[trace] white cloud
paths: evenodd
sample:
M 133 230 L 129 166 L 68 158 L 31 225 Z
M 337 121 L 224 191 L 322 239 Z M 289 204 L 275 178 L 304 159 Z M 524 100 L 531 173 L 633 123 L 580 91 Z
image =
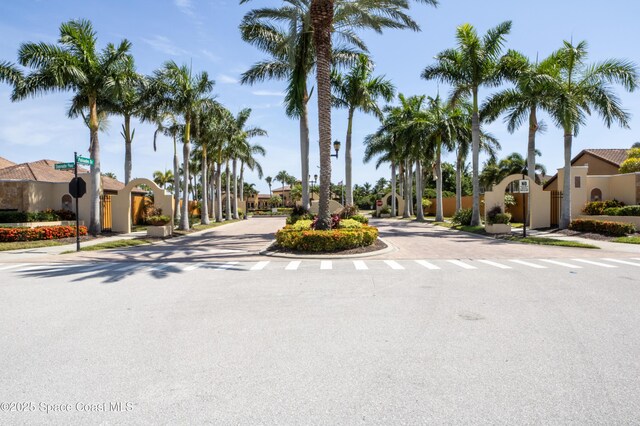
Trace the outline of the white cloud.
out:
M 175 45 L 171 40 L 166 37 L 158 35 L 156 35 L 152 38 L 142 38 L 143 41 L 155 50 L 167 55 L 171 56 L 175 56 L 188 55 L 188 51 L 185 50 Z
M 262 90 L 258 90 L 256 91 L 252 91 L 251 93 L 256 96 L 265 96 L 280 97 L 284 97 L 285 93 L 277 91 Z
M 189 16 L 194 16 L 193 5 L 191 1 L 192 0 L 174 0 L 174 4 L 181 10 L 181 12 Z
M 216 80 L 221 83 L 224 84 L 237 84 L 239 81 L 235 78 L 234 77 L 223 74 L 219 74 Z

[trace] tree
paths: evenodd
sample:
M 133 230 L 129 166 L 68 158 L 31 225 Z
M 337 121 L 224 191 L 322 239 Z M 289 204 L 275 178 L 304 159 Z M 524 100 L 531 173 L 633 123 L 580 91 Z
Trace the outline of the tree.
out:
M 550 84 L 550 91 L 553 95 L 553 101 L 549 112 L 554 122 L 564 133 L 564 174 L 562 207 L 560 223 L 561 230 L 567 228 L 571 220 L 571 165 L 573 137 L 578 135 L 580 129 L 586 122 L 586 116 L 594 111 L 603 118 L 605 124 L 608 128 L 615 122 L 627 129 L 630 115 L 622 109 L 620 100 L 610 84 L 618 84 L 628 91 L 636 90 L 638 83 L 638 69 L 630 61 L 611 59 L 591 65 L 587 64 L 587 43 L 583 41 L 575 45 L 571 42 L 565 41 L 563 46 L 554 55 L 559 65 L 560 71 Z
M 628 173 L 640 172 L 640 143 L 636 148 L 636 144 L 634 144 L 631 150 L 629 150 L 627 158 L 621 165 L 619 170 L 621 174 Z
M 0 82 L 4 82 L 13 85 L 14 87 L 21 83 L 24 77 L 21 71 L 13 64 L 9 62 L 5 61 L 0 61 Z
M 185 198 L 182 208 L 179 230 L 189 230 L 189 207 L 186 195 L 189 191 L 189 170 L 190 144 L 192 132 L 191 127 L 197 111 L 205 103 L 210 103 L 212 99 L 208 97 L 213 88 L 214 83 L 205 71 L 193 76 L 191 67 L 184 65 L 180 66 L 173 61 L 167 61 L 161 69 L 155 71 L 150 85 L 151 99 L 156 105 L 158 110 L 170 112 L 181 117 L 184 123 L 183 144 L 183 191 Z
M 284 170 L 282 170 L 275 176 L 275 180 L 280 181 L 282 184 L 282 189 L 281 196 L 284 204 L 284 193 L 285 183 L 290 182 L 292 178 L 293 177 Z
M 516 51 L 509 51 L 502 59 L 507 79 L 514 83 L 515 87 L 506 89 L 490 96 L 485 102 L 480 115 L 488 122 L 496 120 L 499 115 L 506 113 L 505 120 L 509 132 L 512 133 L 522 125 L 526 120 L 529 124 L 527 154 L 527 163 L 528 175 L 531 180 L 535 182 L 535 158 L 536 146 L 535 141 L 536 135 L 542 128 L 537 116 L 539 110 L 549 111 L 552 102 L 551 81 L 558 71 L 558 66 L 554 54 L 541 62 L 532 63 L 528 58 Z
M 27 76 L 16 83 L 12 97 L 14 101 L 44 93 L 65 90 L 74 91 L 75 95 L 86 99 L 89 111 L 90 147 L 90 156 L 94 163 L 91 167 L 90 216 L 89 233 L 96 235 L 101 232 L 100 201 L 101 184 L 100 175 L 100 150 L 98 136 L 99 125 L 98 112 L 98 100 L 110 96 L 115 83 L 122 78 L 121 73 L 131 45 L 129 41 L 123 39 L 117 47 L 110 43 L 101 51 L 97 50 L 97 37 L 91 23 L 86 20 L 73 20 L 60 25 L 60 36 L 57 44 L 35 43 L 23 43 L 18 51 L 18 61 L 21 65 L 32 69 Z
M 469 24 L 464 24 L 457 28 L 456 36 L 458 47 L 440 52 L 436 57 L 436 64 L 427 66 L 421 76 L 427 80 L 434 79 L 449 83 L 454 87 L 454 99 L 467 95 L 471 95 L 472 101 L 472 167 L 473 189 L 473 204 L 471 225 L 480 225 L 479 174 L 480 129 L 479 101 L 478 91 L 481 86 L 495 86 L 501 83 L 504 76 L 504 68 L 500 60 L 503 45 L 505 41 L 505 36 L 510 32 L 511 22 L 507 21 L 490 30 L 481 39 L 473 26 Z
M 107 173 L 102 173 L 102 176 L 105 176 L 115 180 L 117 180 L 117 176 L 112 172 L 105 172 Z
M 373 77 L 373 64 L 366 55 L 360 54 L 355 64 L 345 76 L 334 70 L 332 74 L 332 84 L 334 92 L 334 105 L 348 110 L 347 130 L 345 144 L 345 178 L 346 192 L 345 203 L 353 206 L 352 175 L 352 139 L 353 119 L 356 109 L 367 114 L 371 113 L 382 119 L 382 113 L 376 101 L 381 98 L 387 102 L 391 101 L 394 95 L 395 89 L 392 83 L 383 77 Z
M 273 178 L 271 176 L 267 176 L 265 179 L 266 183 L 268 184 L 270 196 L 271 198 L 272 194 L 271 191 Z
M 184 134 L 183 127 L 178 123 L 174 114 L 166 112 L 159 112 L 149 105 L 145 105 L 141 115 L 142 121 L 148 121 L 154 124 L 156 128 L 154 132 L 153 141 L 154 153 L 157 149 L 157 137 L 160 133 L 172 138 L 173 146 L 173 180 L 172 189 L 174 193 L 174 220 L 179 223 L 181 217 L 180 208 L 180 186 L 179 182 L 181 173 L 177 151 L 177 137 Z
M 165 170 L 164 172 L 158 170 L 153 172 L 153 181 L 160 187 L 164 189 L 166 185 L 172 181 L 173 181 L 174 177 L 173 172 L 169 170 Z

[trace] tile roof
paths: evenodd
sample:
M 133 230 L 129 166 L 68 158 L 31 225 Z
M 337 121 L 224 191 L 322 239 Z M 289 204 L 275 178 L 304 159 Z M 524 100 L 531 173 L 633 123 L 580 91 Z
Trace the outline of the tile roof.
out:
M 604 160 L 613 164 L 619 167 L 627 158 L 628 153 L 628 149 L 586 149 L 580 153 L 572 162 L 577 160 L 579 157 L 585 153 L 589 153 Z
M 2 157 L 0 157 L 0 169 L 15 165 L 15 163 Z

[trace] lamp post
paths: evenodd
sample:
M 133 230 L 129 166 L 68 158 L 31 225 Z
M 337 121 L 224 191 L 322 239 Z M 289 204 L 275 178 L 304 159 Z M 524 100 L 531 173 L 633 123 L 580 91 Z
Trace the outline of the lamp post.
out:
M 337 140 L 335 140 L 333 144 L 333 147 L 335 151 L 335 154 L 330 154 L 331 157 L 335 157 L 337 160 L 339 152 L 341 146 L 341 142 Z
M 311 195 L 311 199 L 313 202 L 313 197 L 314 187 L 316 184 L 318 177 L 317 173 L 313 176 L 313 180 L 311 179 L 311 175 L 308 176 L 309 180 L 310 190 Z
M 527 234 L 526 230 L 527 228 L 527 222 L 528 218 L 527 211 L 527 199 L 529 195 L 529 193 L 526 194 L 522 194 L 523 204 L 523 238 L 526 238 Z M 528 173 L 528 171 L 526 167 L 522 169 L 522 180 L 526 180 Z

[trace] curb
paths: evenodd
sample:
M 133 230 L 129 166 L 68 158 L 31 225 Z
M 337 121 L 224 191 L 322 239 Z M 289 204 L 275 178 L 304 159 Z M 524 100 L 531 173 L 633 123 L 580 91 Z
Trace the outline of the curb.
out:
M 299 255 L 295 254 L 273 252 L 267 251 L 271 246 L 275 244 L 275 241 L 268 245 L 265 249 L 261 250 L 258 254 L 270 257 L 296 259 L 338 259 L 361 258 L 365 258 L 372 257 L 397 251 L 397 248 L 392 245 L 387 241 L 379 237 L 378 239 L 388 246 L 387 247 L 377 251 L 367 253 L 342 255 L 330 254 L 325 255 L 321 254 L 316 255 L 312 254 Z

